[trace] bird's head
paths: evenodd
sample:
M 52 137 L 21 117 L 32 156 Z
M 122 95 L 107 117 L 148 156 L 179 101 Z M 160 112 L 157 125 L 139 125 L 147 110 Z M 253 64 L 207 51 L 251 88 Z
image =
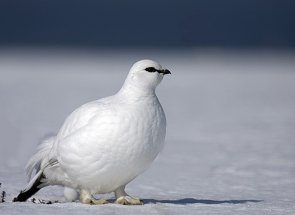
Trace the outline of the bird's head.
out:
M 162 66 L 158 63 L 154 61 L 150 60 L 143 60 L 136 62 L 131 68 L 127 79 L 129 79 L 129 84 L 133 84 L 143 88 L 146 89 L 150 89 L 154 90 L 161 81 L 166 74 L 171 74 L 171 72 L 167 69 L 162 68 Z

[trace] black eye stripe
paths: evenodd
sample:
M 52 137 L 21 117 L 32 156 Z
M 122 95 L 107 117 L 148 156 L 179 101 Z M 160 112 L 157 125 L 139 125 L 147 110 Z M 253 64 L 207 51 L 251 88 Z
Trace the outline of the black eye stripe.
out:
M 144 69 L 146 70 L 144 71 L 153 72 L 151 73 L 157 72 L 164 75 L 168 74 L 172 74 L 171 73 L 168 69 L 159 69 L 161 70 L 156 69 L 153 67 L 148 67 Z
M 157 72 L 158 70 L 153 67 L 147 67 L 145 70 L 149 72 Z

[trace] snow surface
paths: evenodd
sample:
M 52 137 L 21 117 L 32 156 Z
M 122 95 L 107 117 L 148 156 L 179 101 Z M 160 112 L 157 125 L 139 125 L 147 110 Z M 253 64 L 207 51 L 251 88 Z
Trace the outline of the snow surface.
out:
M 0 54 L 0 173 L 1 191 L 5 190 L 7 194 L 5 203 L 0 203 L 0 214 L 153 214 L 295 214 L 295 53 L 259 51 L 240 52 L 215 50 L 173 51 L 104 50 L 100 51 L 82 50 L 29 50 L 1 49 Z M 142 198 L 146 204 L 142 206 L 124 206 L 113 204 L 98 206 L 85 205 L 78 203 L 35 204 L 31 202 L 19 203 L 11 203 L 12 199 L 26 183 L 24 167 L 29 157 L 33 154 L 38 143 L 44 136 L 57 132 L 66 116 L 77 107 L 86 102 L 110 95 L 119 90 L 132 63 L 143 58 L 150 58 L 158 61 L 172 71 L 172 76 L 166 76 L 156 92 L 166 112 L 168 124 L 166 147 L 149 170 L 128 185 L 127 190 L 131 195 Z M 46 187 L 34 196 L 41 199 L 61 200 L 63 191 L 60 187 Z M 112 194 L 103 197 L 113 199 Z

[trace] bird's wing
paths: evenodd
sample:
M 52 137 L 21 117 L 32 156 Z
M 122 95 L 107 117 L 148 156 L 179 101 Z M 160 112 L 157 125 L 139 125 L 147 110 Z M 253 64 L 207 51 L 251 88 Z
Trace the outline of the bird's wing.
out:
M 119 117 L 115 107 L 111 104 L 105 104 L 103 105 L 99 104 L 95 107 L 90 106 L 82 108 L 85 108 L 89 110 L 83 110 L 81 109 L 69 118 L 66 123 L 70 123 L 65 125 L 63 136 L 59 137 L 56 150 L 59 163 L 65 169 L 66 173 L 72 177 L 78 177 L 77 172 L 79 172 L 79 177 L 91 177 L 90 173 L 98 171 L 102 172 L 107 168 L 106 165 L 112 165 L 108 160 L 109 158 L 104 155 L 112 153 L 115 150 L 120 150 L 124 151 L 119 144 L 118 139 L 122 140 L 124 142 L 128 142 L 128 137 L 124 131 L 122 133 L 122 128 L 128 128 L 128 120 Z M 78 114 L 87 115 L 87 120 L 81 116 Z M 73 122 L 77 123 L 74 125 L 69 125 Z M 114 157 L 114 160 L 119 158 Z
M 112 99 L 112 97 L 107 97 L 102 99 L 90 102 L 83 105 L 78 108 L 69 115 L 65 121 L 58 134 L 58 139 L 63 139 L 70 135 L 71 135 L 81 128 L 88 124 L 89 121 L 99 114 L 101 114 L 106 110 L 109 105 L 108 105 Z

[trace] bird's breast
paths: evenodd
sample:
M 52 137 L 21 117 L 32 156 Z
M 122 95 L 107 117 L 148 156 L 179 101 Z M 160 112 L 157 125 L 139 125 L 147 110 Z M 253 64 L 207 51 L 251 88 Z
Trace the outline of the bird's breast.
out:
M 129 112 L 119 113 L 123 115 L 117 117 L 123 119 L 120 126 L 118 126 L 117 131 L 113 132 L 117 132 L 118 146 L 118 153 L 123 154 L 126 160 L 134 163 L 136 161 L 140 165 L 146 165 L 154 159 L 161 149 L 163 145 L 165 136 L 166 126 L 166 121 L 164 113 L 160 105 L 156 106 L 152 105 L 147 105 L 141 108 L 129 108 Z

